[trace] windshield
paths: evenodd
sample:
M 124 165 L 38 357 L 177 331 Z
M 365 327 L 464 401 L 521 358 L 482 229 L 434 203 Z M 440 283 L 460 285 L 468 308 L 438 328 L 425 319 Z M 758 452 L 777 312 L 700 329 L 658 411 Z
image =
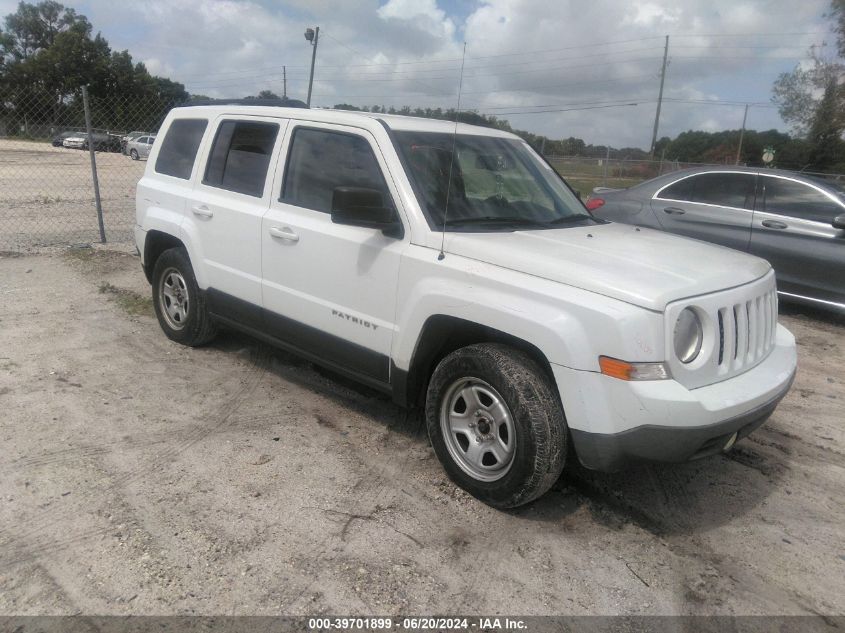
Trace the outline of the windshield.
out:
M 539 159 L 522 140 L 495 137 L 418 132 L 396 132 L 395 136 L 421 205 L 433 230 L 442 230 L 448 194 L 448 212 L 445 221 L 446 229 L 454 231 L 541 229 L 595 222 L 578 199 L 552 168 Z M 452 164 L 453 142 L 456 156 Z M 450 166 L 452 170 L 451 186 L 449 182 Z

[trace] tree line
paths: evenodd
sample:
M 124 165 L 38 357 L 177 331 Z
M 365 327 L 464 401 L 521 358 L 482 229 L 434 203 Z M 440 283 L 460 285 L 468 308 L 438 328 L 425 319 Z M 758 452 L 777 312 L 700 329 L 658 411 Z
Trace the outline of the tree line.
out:
M 83 126 L 81 86 L 88 85 L 94 125 L 120 130 L 155 130 L 171 106 L 188 102 L 214 102 L 205 96 L 188 94 L 183 84 L 151 74 L 142 62 L 134 62 L 128 50 L 114 51 L 84 16 L 54 0 L 43 0 L 37 3 L 20 2 L 16 12 L 6 16 L 0 28 L 0 123 L 5 121 L 7 130 L 17 133 L 31 125 Z M 828 15 L 838 36 L 836 59 L 824 58 L 815 50 L 811 50 L 806 61 L 778 78 L 773 87 L 773 98 L 783 119 L 791 126 L 791 132 L 745 130 L 739 162 L 754 166 L 762 165 L 763 149 L 775 149 L 775 165 L 782 168 L 845 172 L 845 61 L 845 0 L 832 0 Z M 662 137 L 655 146 L 655 158 L 681 162 L 734 163 L 740 139 L 740 130 L 713 132 L 689 130 L 674 138 Z M 590 144 L 574 136 L 555 138 L 513 128 L 506 119 L 465 110 L 457 114 L 461 122 L 498 128 L 518 134 L 537 150 L 552 155 L 646 159 L 651 155 L 639 148 L 613 148 Z M 455 109 L 370 106 L 361 107 L 340 103 L 335 108 L 455 120 Z M 246 99 L 280 99 L 275 93 L 266 90 Z M 282 104 L 300 103 L 281 98 Z
M 92 25 L 85 16 L 53 0 L 44 0 L 35 4 L 20 1 L 16 12 L 6 16 L 0 29 L 0 119 L 5 119 L 7 129 L 20 133 L 35 125 L 83 126 L 81 87 L 87 85 L 91 99 L 93 124 L 125 130 L 138 129 L 154 129 L 173 104 L 186 101 L 189 95 L 182 84 L 151 74 L 142 62 L 134 62 L 128 50 L 114 51 L 100 33 L 94 34 Z

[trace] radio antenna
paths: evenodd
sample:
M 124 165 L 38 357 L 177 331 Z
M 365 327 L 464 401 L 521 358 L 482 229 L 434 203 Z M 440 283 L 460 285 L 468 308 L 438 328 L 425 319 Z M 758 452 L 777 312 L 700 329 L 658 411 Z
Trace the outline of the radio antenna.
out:
M 444 248 L 445 244 L 445 237 L 450 196 L 456 148 L 456 141 L 457 135 L 462 92 L 462 85 L 466 52 L 466 42 L 464 42 L 457 100 L 457 106 L 455 114 L 454 130 L 449 172 L 446 195 L 441 240 L 441 247 L 438 256 L 438 260 L 443 260 L 445 256 Z

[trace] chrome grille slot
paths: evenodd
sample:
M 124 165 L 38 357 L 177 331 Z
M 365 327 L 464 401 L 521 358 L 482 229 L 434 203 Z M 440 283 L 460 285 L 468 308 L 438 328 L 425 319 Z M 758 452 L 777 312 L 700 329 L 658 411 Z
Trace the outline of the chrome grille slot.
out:
M 734 362 L 739 354 L 740 345 L 748 345 L 748 325 L 740 315 L 745 313 L 740 310 L 738 305 L 735 305 L 732 310 L 734 318 Z
M 718 313 L 719 342 L 718 364 L 722 366 L 725 356 L 724 352 L 725 340 L 725 317 L 724 319 L 725 309 L 720 309 Z

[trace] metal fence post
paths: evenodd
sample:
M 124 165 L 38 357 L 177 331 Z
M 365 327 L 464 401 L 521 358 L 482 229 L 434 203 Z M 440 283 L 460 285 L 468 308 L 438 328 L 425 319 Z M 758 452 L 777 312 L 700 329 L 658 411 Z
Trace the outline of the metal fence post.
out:
M 606 156 L 604 165 L 603 176 L 603 186 L 607 188 L 608 174 L 608 168 L 610 160 L 610 149 L 609 144 L 606 148 Z
M 99 186 L 92 129 L 89 101 L 87 86 L 82 85 L 82 91 L 85 120 L 87 134 L 93 184 L 98 221 L 100 238 L 101 243 L 106 243 L 106 238 L 104 226 L 101 200 Z

